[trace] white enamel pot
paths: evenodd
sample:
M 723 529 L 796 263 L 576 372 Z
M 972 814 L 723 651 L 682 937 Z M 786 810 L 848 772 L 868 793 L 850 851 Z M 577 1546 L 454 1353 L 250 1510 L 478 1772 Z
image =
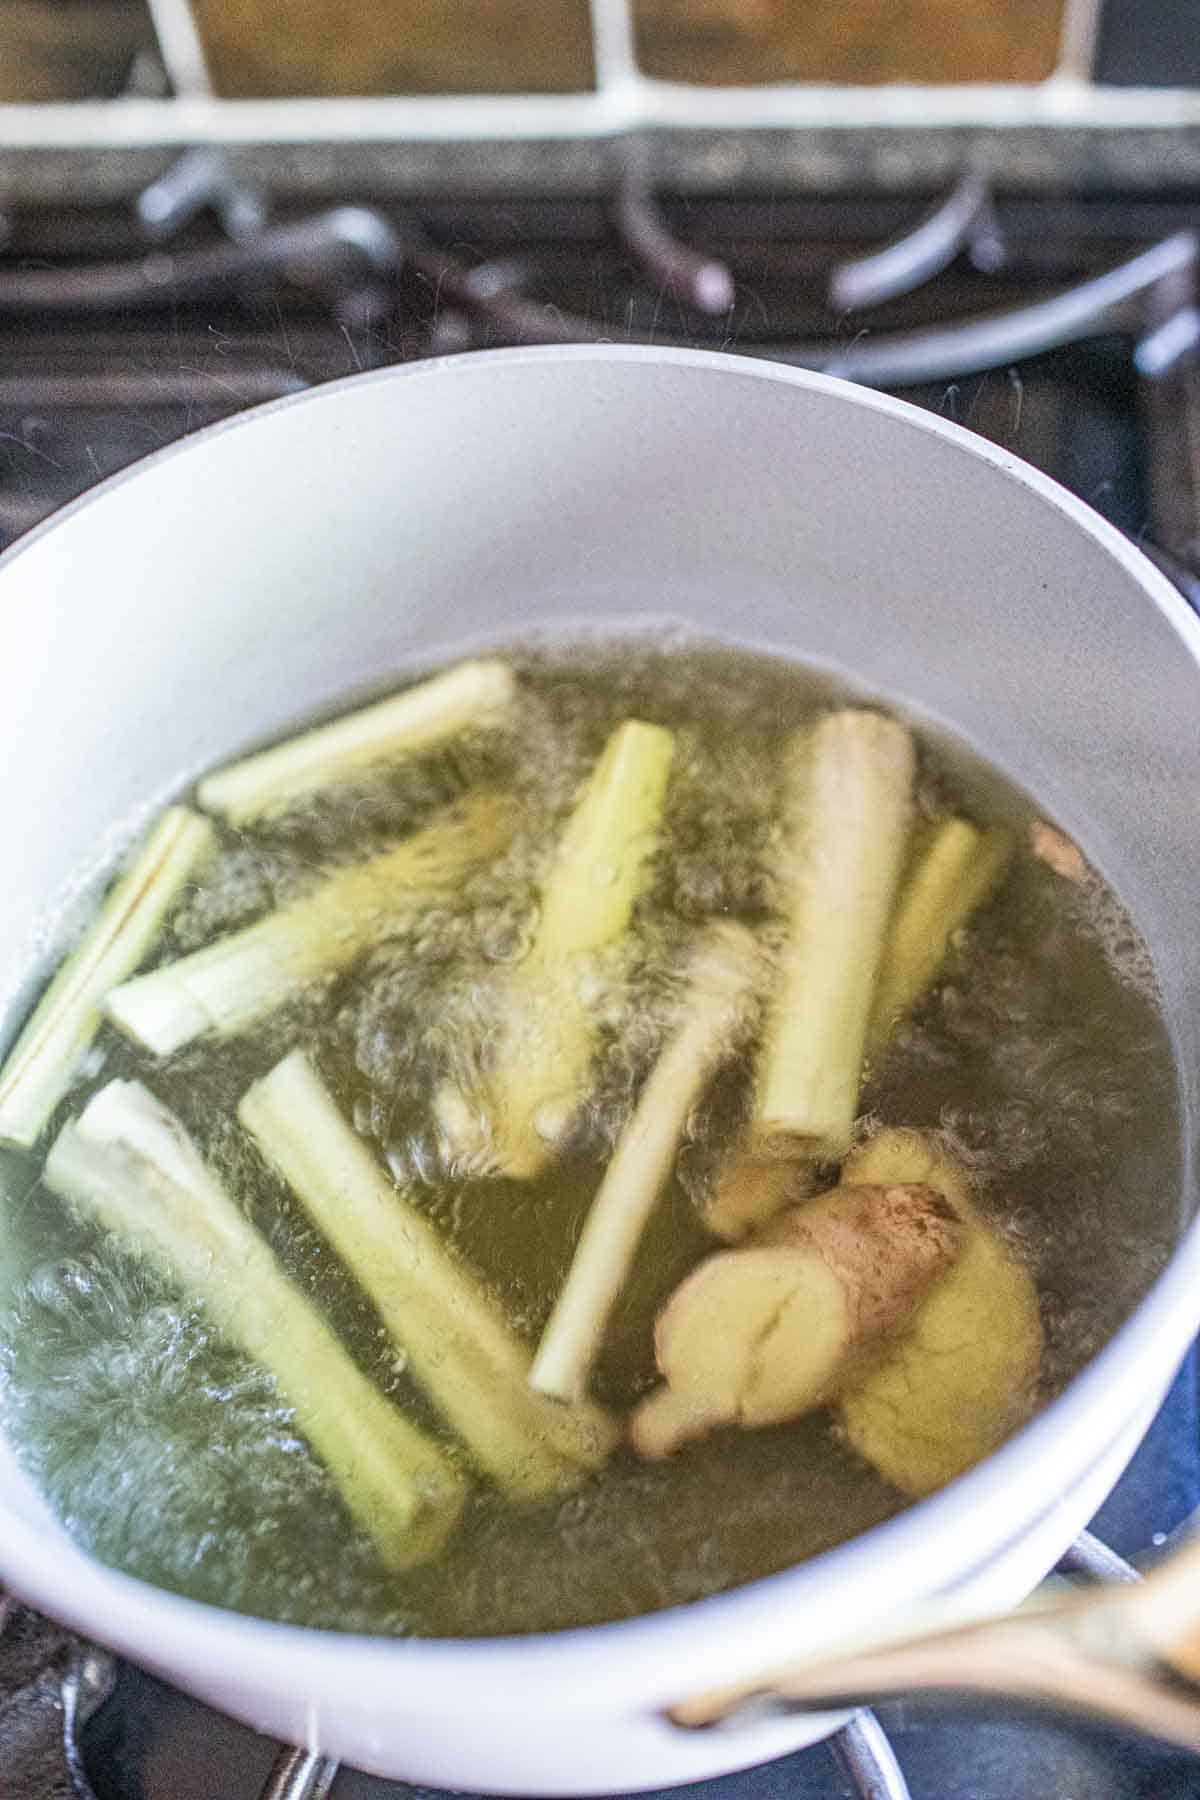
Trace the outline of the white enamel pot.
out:
M 113 829 L 240 747 L 405 668 L 528 627 L 673 622 L 837 668 L 963 736 L 1038 796 L 1117 886 L 1151 945 L 1175 1042 L 1189 1151 L 1194 1147 L 1200 1026 L 1200 624 L 1150 563 L 1084 505 L 1001 450 L 897 401 L 761 362 L 669 350 L 609 346 L 504 352 L 369 374 L 250 413 L 150 459 L 32 533 L 0 562 L 0 840 L 8 851 L 0 898 L 0 1002 L 10 1035 L 35 983 L 40 922 L 100 858 Z M 664 1721 L 666 1705 L 825 1649 L 941 1596 L 956 1608 L 1005 1607 L 1029 1591 L 1088 1519 L 1131 1455 L 1200 1320 L 1200 1238 L 1192 1227 L 1189 1153 L 1175 1256 L 1139 1309 L 1069 1390 L 1002 1451 L 944 1492 L 834 1552 L 724 1596 L 631 1623 L 529 1639 L 397 1643 L 279 1627 L 174 1597 L 94 1563 L 71 1545 L 0 1444 L 0 1577 L 33 1603 L 250 1724 L 385 1775 L 499 1793 L 599 1793 L 686 1781 L 762 1761 L 821 1735 L 829 1718 L 770 1719 L 694 1736 Z

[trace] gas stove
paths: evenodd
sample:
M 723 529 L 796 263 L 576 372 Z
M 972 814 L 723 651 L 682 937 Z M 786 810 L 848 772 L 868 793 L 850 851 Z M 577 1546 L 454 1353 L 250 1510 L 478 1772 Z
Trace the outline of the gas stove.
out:
M 1145 78 L 1146 38 L 1130 31 L 1131 8 L 1071 0 L 1058 81 L 1002 95 L 877 95 L 873 111 L 853 92 L 690 90 L 644 81 L 632 63 L 625 0 L 595 0 L 597 90 L 568 100 L 373 101 L 354 114 L 300 102 L 240 108 L 212 97 L 185 0 L 153 0 L 162 55 L 111 113 L 97 106 L 0 109 L 0 545 L 132 460 L 230 412 L 362 369 L 498 345 L 590 339 L 673 342 L 818 368 L 898 393 L 1003 444 L 1074 490 L 1146 549 L 1200 606 L 1200 226 L 1200 93 L 1119 85 Z M 412 1793 L 267 1742 L 10 1603 L 0 1614 L 0 1793 L 8 1800 L 379 1800 Z M 1196 1800 L 1200 1761 L 1107 1731 L 1004 1709 L 920 1703 L 862 1713 L 831 1743 L 695 1790 L 695 1800 L 1034 1800 Z M 1200 1406 L 1193 1353 L 1131 1468 L 1063 1569 L 1071 1579 L 1124 1578 L 1160 1553 L 1200 1507 Z M 1109 57 L 1109 87 L 1090 82 L 1097 54 Z M 1200 49 L 1191 68 L 1150 78 L 1200 81 Z
M 506 344 L 605 337 L 711 346 L 823 369 L 894 390 L 1002 443 L 1062 480 L 1148 549 L 1195 600 L 1200 534 L 1197 245 L 1186 204 L 1139 195 L 1013 195 L 970 174 L 941 198 L 656 195 L 632 172 L 608 200 L 514 198 L 506 206 L 431 199 L 418 210 L 350 194 L 336 208 L 267 210 L 218 155 L 190 152 L 126 207 L 14 210 L 0 267 L 0 529 L 10 540 L 61 503 L 150 449 L 247 405 L 367 367 Z M 273 1746 L 128 1667 L 121 1667 L 13 1609 L 0 1652 L 11 1663 L 9 1779 L 14 1800 L 70 1793 L 102 1800 L 244 1800 L 379 1799 L 405 1791 Z M 829 1745 L 703 1788 L 704 1800 L 866 1795 L 878 1800 L 1021 1800 L 1050 1791 L 1082 1800 L 1167 1800 L 1200 1794 L 1200 1763 L 1109 1733 L 992 1710 L 902 1705 L 863 1715 Z M 1194 1362 L 1189 1361 L 1136 1462 L 1073 1557 L 1075 1573 L 1128 1573 L 1105 1556 L 1152 1557 L 1200 1504 L 1200 1438 Z
M 141 194 L 137 208 L 14 209 L 0 263 L 0 530 L 10 539 L 90 484 L 178 435 L 248 405 L 364 368 L 479 347 L 598 338 L 702 345 L 817 368 L 897 391 L 992 438 L 1053 474 L 1185 573 L 1200 546 L 1197 456 L 1197 243 L 1189 201 L 1134 196 L 1010 196 L 969 175 L 943 199 L 657 196 L 633 173 L 610 201 L 515 198 L 505 205 L 431 200 L 418 210 L 352 197 L 316 211 L 282 208 L 268 220 L 214 152 L 189 153 Z

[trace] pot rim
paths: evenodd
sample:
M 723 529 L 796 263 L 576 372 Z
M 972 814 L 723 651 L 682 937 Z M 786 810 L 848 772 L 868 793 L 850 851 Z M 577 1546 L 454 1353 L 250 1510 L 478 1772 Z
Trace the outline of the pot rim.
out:
M 545 1715 L 557 1689 L 575 1710 L 660 1702 L 788 1660 L 789 1622 L 805 1607 L 826 1604 L 836 1586 L 839 1623 L 880 1616 L 913 1599 L 945 1590 L 988 1561 L 1013 1537 L 1012 1520 L 1022 1514 L 1012 1498 L 1051 1470 L 1084 1468 L 1143 1397 L 1142 1369 L 1177 1364 L 1200 1323 L 1200 1219 L 1192 1219 L 1152 1288 L 1114 1336 L 1062 1393 L 993 1456 L 939 1492 L 861 1535 L 807 1561 L 720 1594 L 631 1620 L 528 1636 L 473 1639 L 390 1639 L 274 1623 L 185 1598 L 100 1564 L 0 1505 L 0 1571 L 21 1596 L 140 1660 L 170 1665 L 173 1647 L 186 1638 L 190 1658 L 296 1694 L 342 1695 L 351 1706 L 393 1685 L 406 1708 L 459 1711 L 451 1682 L 472 1680 L 470 1707 L 482 1713 L 528 1707 L 535 1682 L 538 1711 Z M 639 345 L 587 344 L 473 352 L 352 375 L 246 410 L 160 449 L 108 478 L 31 530 L 0 558 L 0 605 L 4 577 L 47 534 L 162 462 L 283 409 L 333 404 L 347 386 L 468 378 L 494 364 L 622 363 L 690 367 L 710 374 L 812 389 L 947 441 L 1057 510 L 1117 561 L 1169 623 L 1200 674 L 1200 620 L 1159 570 L 1121 533 L 1061 485 L 1003 448 L 902 400 L 826 375 L 730 353 Z M 1183 1198 L 1192 1197 L 1195 1180 L 1192 1128 L 1185 1095 Z M 1067 1495 L 1067 1487 L 1046 1493 L 1043 1518 Z

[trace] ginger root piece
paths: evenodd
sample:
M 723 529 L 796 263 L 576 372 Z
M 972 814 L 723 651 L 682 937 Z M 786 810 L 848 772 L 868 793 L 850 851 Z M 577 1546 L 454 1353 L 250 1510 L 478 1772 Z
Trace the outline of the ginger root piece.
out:
M 910 1329 L 879 1366 L 842 1394 L 837 1405 L 849 1443 L 895 1486 L 916 1498 L 935 1491 L 991 1453 L 1029 1416 L 1034 1404 L 1043 1343 L 1037 1296 L 1031 1276 L 974 1206 L 965 1170 L 930 1135 L 910 1130 L 883 1129 L 851 1155 L 842 1171 L 845 1181 L 915 1183 L 940 1194 L 964 1223 L 964 1242 L 958 1261 L 920 1305 Z
M 764 1426 L 795 1418 L 824 1403 L 877 1359 L 881 1345 L 903 1330 L 931 1284 L 950 1268 L 963 1234 L 953 1206 L 930 1185 L 845 1185 L 777 1217 L 747 1248 L 719 1252 L 702 1263 L 678 1288 L 659 1317 L 655 1339 L 657 1364 L 666 1381 L 637 1408 L 631 1422 L 631 1442 L 637 1454 L 653 1460 L 721 1425 Z
M 745 1151 L 733 1153 L 720 1169 L 712 1200 L 702 1214 L 702 1224 L 716 1236 L 732 1243 L 743 1238 L 788 1207 L 812 1196 L 816 1180 L 814 1165 L 806 1159 L 760 1156 Z
M 1031 852 L 1061 877 L 1080 886 L 1087 878 L 1088 868 L 1084 857 L 1072 840 L 1046 822 L 1041 820 L 1032 822 L 1029 828 L 1029 841 Z

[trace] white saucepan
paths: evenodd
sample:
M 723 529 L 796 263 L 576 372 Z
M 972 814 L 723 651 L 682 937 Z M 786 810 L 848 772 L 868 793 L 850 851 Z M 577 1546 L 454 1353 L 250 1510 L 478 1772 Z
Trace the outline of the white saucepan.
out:
M 1040 798 L 1120 891 L 1152 949 L 1175 1042 L 1189 1151 L 1195 1148 L 1200 1027 L 1200 623 L 1149 562 L 1083 504 L 1003 451 L 905 404 L 778 366 L 718 355 L 613 346 L 503 352 L 370 374 L 255 411 L 148 460 L 35 531 L 0 562 L 0 1003 L 10 1036 L 36 983 L 40 922 L 103 853 L 107 834 L 235 750 L 410 666 L 527 628 L 608 621 L 639 630 L 670 621 L 839 669 L 964 737 Z M 0 1577 L 35 1604 L 250 1724 L 388 1776 L 495 1792 L 594 1794 L 685 1781 L 766 1760 L 830 1730 L 830 1716 L 762 1719 L 699 1735 L 666 1722 L 667 1705 L 839 1645 L 939 1597 L 957 1612 L 1005 1607 L 1029 1592 L 1091 1515 L 1128 1460 L 1200 1321 L 1200 1236 L 1184 1227 L 1196 1197 L 1186 1181 L 1178 1196 L 1180 1241 L 1171 1263 L 1133 1317 L 1059 1400 L 996 1456 L 939 1495 L 834 1552 L 724 1596 L 631 1623 L 529 1639 L 396 1643 L 275 1626 L 174 1597 L 97 1564 L 73 1547 L 0 1443 Z

